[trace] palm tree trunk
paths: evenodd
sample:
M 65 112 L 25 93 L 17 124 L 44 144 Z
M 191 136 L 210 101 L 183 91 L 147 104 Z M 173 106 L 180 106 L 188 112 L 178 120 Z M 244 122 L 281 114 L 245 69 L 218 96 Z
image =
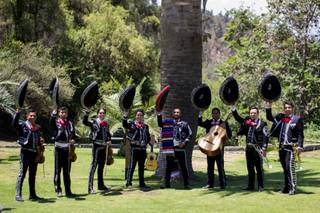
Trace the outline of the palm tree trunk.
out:
M 189 174 L 193 175 L 192 160 L 192 154 L 196 132 L 197 111 L 191 106 L 190 95 L 193 88 L 201 83 L 202 43 L 201 2 L 200 0 L 162 0 L 161 29 L 161 85 L 163 86 L 168 84 L 171 86 L 171 90 L 166 102 L 164 110 L 164 117 L 167 118 L 171 117 L 172 110 L 177 107 L 182 110 L 182 118 L 189 123 L 193 131 L 193 139 L 187 147 L 187 163 Z

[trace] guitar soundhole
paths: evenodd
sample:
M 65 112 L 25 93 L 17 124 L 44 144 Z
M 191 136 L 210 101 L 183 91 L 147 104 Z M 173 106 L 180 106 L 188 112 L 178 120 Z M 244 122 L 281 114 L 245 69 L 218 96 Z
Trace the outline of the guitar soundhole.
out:
M 218 132 L 215 132 L 214 134 L 215 136 L 218 135 Z
M 154 160 L 154 158 L 152 157 L 150 157 L 150 160 Z

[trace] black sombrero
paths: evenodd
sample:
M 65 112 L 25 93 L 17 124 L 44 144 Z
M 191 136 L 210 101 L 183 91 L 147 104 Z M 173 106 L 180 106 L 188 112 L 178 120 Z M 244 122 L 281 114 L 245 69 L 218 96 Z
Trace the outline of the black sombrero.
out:
M 235 78 L 231 76 L 224 80 L 221 86 L 219 91 L 219 95 L 221 99 L 224 103 L 228 105 L 232 105 L 236 103 L 239 98 L 239 87 L 237 82 Z
M 162 111 L 168 95 L 170 91 L 170 86 L 168 85 L 164 87 L 159 93 L 156 99 L 156 110 L 157 112 L 161 112 Z
M 83 108 L 90 108 L 94 106 L 97 102 L 99 98 L 99 87 L 97 81 L 93 81 L 90 85 L 88 85 L 82 93 L 81 98 L 81 104 Z
M 59 81 L 57 77 L 55 78 L 50 82 L 48 90 L 49 90 L 49 95 L 51 96 L 54 106 L 58 106 L 59 104 L 59 84 L 60 86 Z
M 278 100 L 281 94 L 281 86 L 280 82 L 276 76 L 272 74 L 266 74 L 262 79 L 258 87 L 258 91 L 261 97 L 266 101 L 274 101 Z
M 26 95 L 28 84 L 28 80 L 23 80 L 18 87 L 16 91 L 16 106 L 20 107 L 21 109 L 23 106 Z
M 191 101 L 194 107 L 200 111 L 205 110 L 210 106 L 211 102 L 211 91 L 209 87 L 205 84 L 201 84 L 192 90 L 191 95 Z
M 133 84 L 132 85 L 125 89 L 120 96 L 119 101 L 119 105 L 122 111 L 128 111 L 131 107 L 132 106 L 135 95 L 136 90 L 136 86 L 137 85 Z

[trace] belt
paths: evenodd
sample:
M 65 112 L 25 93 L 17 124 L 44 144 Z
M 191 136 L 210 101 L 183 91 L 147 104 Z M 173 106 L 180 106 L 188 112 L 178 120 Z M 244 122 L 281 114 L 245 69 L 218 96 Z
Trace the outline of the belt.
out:
M 293 144 L 289 145 L 291 144 L 287 144 L 283 145 L 283 144 L 279 146 L 282 148 L 292 148 L 293 146 Z
M 55 141 L 55 147 L 65 148 L 69 148 L 69 143 L 66 141 Z
M 105 141 L 101 140 L 96 140 L 92 143 L 99 145 L 107 146 L 105 145 L 107 145 Z
M 132 149 L 135 150 L 133 149 L 140 150 L 146 150 L 146 147 L 131 147 L 131 149 Z
M 21 147 L 21 149 L 26 150 L 32 152 L 36 152 L 36 149 L 32 149 Z

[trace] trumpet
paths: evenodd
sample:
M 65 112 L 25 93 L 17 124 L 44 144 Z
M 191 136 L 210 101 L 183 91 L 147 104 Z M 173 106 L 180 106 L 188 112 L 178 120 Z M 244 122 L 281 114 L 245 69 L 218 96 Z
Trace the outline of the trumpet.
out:
M 268 158 L 263 155 L 263 151 L 261 147 L 260 146 L 256 144 L 252 144 L 252 146 L 253 146 L 255 150 L 259 155 L 262 159 L 264 164 L 270 169 L 272 169 L 272 166 L 268 159 Z
M 302 162 L 300 154 L 299 154 L 297 145 L 294 145 L 293 148 L 294 150 L 295 164 L 296 162 L 295 166 L 296 170 L 301 170 L 303 169 L 302 164 Z

